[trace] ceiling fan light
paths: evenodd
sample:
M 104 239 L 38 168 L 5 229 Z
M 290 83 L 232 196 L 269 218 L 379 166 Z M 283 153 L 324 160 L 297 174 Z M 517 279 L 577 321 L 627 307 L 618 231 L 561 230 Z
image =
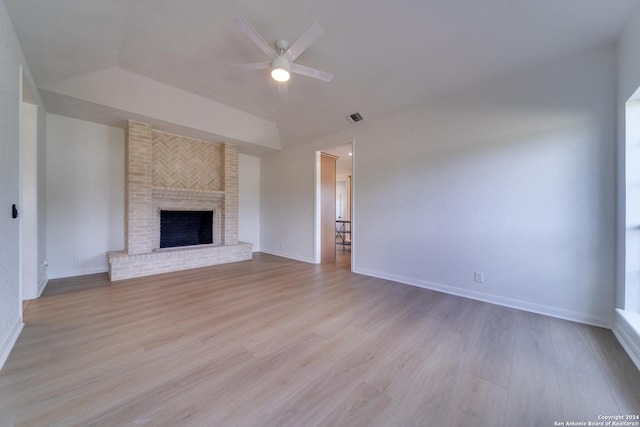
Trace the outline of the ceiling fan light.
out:
M 283 56 L 279 56 L 274 58 L 272 62 L 272 70 L 271 74 L 273 79 L 279 82 L 287 82 L 290 78 L 290 72 L 289 72 L 291 65 L 287 58 Z
M 283 68 L 275 68 L 275 66 L 272 70 L 271 75 L 273 79 L 279 82 L 285 82 L 289 80 L 290 78 L 290 72 Z

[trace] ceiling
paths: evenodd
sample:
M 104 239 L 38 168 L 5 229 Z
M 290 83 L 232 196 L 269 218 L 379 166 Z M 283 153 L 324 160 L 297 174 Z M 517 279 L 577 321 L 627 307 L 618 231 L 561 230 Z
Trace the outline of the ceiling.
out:
M 82 76 L 116 67 L 217 102 L 274 123 L 281 148 L 297 145 L 353 126 L 344 117 L 357 111 L 364 115 L 364 123 L 442 96 L 571 54 L 613 44 L 638 0 L 347 0 L 340 1 L 286 0 L 181 0 L 5 0 L 37 86 L 43 90 L 46 110 L 82 118 L 91 107 L 100 112 L 97 116 L 125 119 L 130 112 L 126 105 L 116 109 L 56 92 L 56 83 L 77 80 Z M 328 83 L 293 74 L 286 94 L 281 94 L 266 70 L 238 72 L 231 64 L 266 61 L 266 57 L 235 24 L 233 18 L 241 13 L 269 43 L 281 37 L 293 42 L 315 21 L 327 30 L 296 62 L 336 74 L 333 81 Z

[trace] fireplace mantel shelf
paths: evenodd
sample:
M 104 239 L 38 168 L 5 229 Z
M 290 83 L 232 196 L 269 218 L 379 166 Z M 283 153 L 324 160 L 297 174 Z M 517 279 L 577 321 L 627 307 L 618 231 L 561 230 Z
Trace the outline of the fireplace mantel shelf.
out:
M 151 190 L 155 193 L 179 193 L 181 192 L 194 194 L 195 193 L 210 195 L 225 195 L 225 191 L 217 190 L 197 189 L 185 188 L 173 187 L 169 187 L 153 186 Z
M 155 200 L 180 200 L 191 201 L 195 200 L 208 201 L 223 201 L 227 194 L 224 191 L 180 188 L 162 187 L 152 186 L 152 198 Z

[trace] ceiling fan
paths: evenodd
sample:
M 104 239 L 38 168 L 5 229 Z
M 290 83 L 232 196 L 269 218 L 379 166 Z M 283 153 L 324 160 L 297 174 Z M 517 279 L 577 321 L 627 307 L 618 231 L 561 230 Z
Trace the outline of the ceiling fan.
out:
M 270 62 L 239 64 L 235 65 L 242 69 L 252 70 L 263 69 L 271 69 L 271 75 L 274 80 L 281 83 L 287 82 L 290 78 L 290 73 L 294 73 L 329 82 L 333 79 L 334 74 L 322 71 L 292 62 L 324 33 L 324 28 L 317 23 L 312 24 L 291 46 L 288 41 L 280 39 L 275 42 L 275 51 L 241 15 L 234 18 L 236 23 L 245 34 L 268 56 Z

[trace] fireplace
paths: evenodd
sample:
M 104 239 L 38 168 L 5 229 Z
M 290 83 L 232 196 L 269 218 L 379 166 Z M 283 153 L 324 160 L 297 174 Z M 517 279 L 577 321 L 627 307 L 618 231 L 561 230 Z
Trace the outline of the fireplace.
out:
M 213 211 L 170 211 L 164 210 L 160 212 L 160 248 L 165 248 L 185 246 L 192 246 L 213 243 Z
M 199 140 L 154 130 L 151 125 L 139 122 L 129 121 L 126 143 L 126 205 L 125 250 L 109 252 L 109 273 L 112 281 L 252 259 L 252 243 L 238 242 L 238 145 Z M 175 228 L 166 236 L 167 228 Z

